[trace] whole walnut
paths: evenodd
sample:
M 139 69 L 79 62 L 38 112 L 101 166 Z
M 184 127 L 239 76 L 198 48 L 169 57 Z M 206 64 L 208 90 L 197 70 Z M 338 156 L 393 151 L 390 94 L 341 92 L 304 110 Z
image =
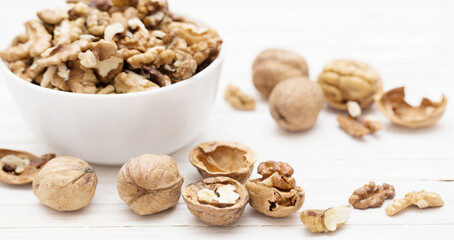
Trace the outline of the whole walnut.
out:
M 374 98 L 382 93 L 382 81 L 377 71 L 369 65 L 365 63 L 352 60 L 341 59 L 332 61 L 325 66 L 322 73 L 318 76 L 318 82 L 322 88 L 328 105 L 334 108 L 342 110 L 347 110 L 347 102 L 357 102 L 361 108 L 365 108 L 374 102 Z
M 145 154 L 140 156 L 130 159 L 121 169 L 117 177 L 117 188 L 120 198 L 135 212 L 140 215 L 148 215 L 163 211 L 176 205 L 181 195 L 181 187 L 183 183 L 183 178 L 178 170 L 176 163 L 171 156 L 161 155 Z
M 36 176 L 33 181 L 33 191 L 40 201 L 51 208 L 61 211 L 74 211 L 86 207 L 91 201 L 94 195 L 98 181 L 95 173 L 88 163 L 83 160 L 69 156 L 62 156 L 53 159 L 48 162 Z
M 305 60 L 297 54 L 283 49 L 267 49 L 260 53 L 255 60 L 252 67 L 253 75 L 253 84 L 264 97 L 268 98 L 275 86 L 280 82 L 293 77 L 308 77 L 308 66 Z
M 291 131 L 302 131 L 311 128 L 315 123 L 324 103 L 323 93 L 319 85 L 305 77 L 295 77 L 279 83 L 271 93 L 269 102 L 270 112 L 275 121 L 282 128 Z

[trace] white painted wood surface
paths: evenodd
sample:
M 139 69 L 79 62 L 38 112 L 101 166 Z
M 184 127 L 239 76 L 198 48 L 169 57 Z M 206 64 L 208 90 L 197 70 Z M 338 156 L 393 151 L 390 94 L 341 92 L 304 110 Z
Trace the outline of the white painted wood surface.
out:
M 116 189 L 116 177 L 119 167 L 94 166 L 99 179 L 98 189 L 91 205 L 80 211 L 69 213 L 57 212 L 42 205 L 35 197 L 30 186 L 10 186 L 0 183 L 0 239 L 25 238 L 65 239 L 69 238 L 100 239 L 154 238 L 177 239 L 183 238 L 212 239 L 260 239 L 289 237 L 298 239 L 328 237 L 343 239 L 451 239 L 454 231 L 454 105 L 450 102 L 444 117 L 433 127 L 417 130 L 409 130 L 392 125 L 373 107 L 366 112 L 377 116 L 383 121 L 383 130 L 362 140 L 353 139 L 339 129 L 336 120 L 337 111 L 324 108 L 314 129 L 301 133 L 289 133 L 278 129 L 268 112 L 267 104 L 252 87 L 250 66 L 257 53 L 268 47 L 284 47 L 302 54 L 308 60 L 312 79 L 316 79 L 324 64 L 333 59 L 343 57 L 363 60 L 374 66 L 383 77 L 385 90 L 402 85 L 407 86 L 413 102 L 426 95 L 441 100 L 440 93 L 444 92 L 450 101 L 454 99 L 454 2 L 449 0 L 423 1 L 363 1 L 359 0 L 337 1 L 302 1 L 296 0 L 282 1 L 260 0 L 248 1 L 170 0 L 171 9 L 189 14 L 205 20 L 218 28 L 225 38 L 227 53 L 218 100 L 209 123 L 201 135 L 189 145 L 172 155 L 176 160 L 187 184 L 199 180 L 200 176 L 188 161 L 189 150 L 200 142 L 215 140 L 231 140 L 245 143 L 255 149 L 261 162 L 270 159 L 290 162 L 294 166 L 297 182 L 307 193 L 304 208 L 326 208 L 347 202 L 353 190 L 371 180 L 393 184 L 397 191 L 396 197 L 402 197 L 407 191 L 423 189 L 440 193 L 445 201 L 445 207 L 420 211 L 413 208 L 393 217 L 388 217 L 382 208 L 353 212 L 347 224 L 337 232 L 324 235 L 309 233 L 303 226 L 297 214 L 281 219 L 266 217 L 247 207 L 242 217 L 235 224 L 224 228 L 207 226 L 190 214 L 182 200 L 171 210 L 151 216 L 142 217 L 133 213 L 118 197 Z M 0 147 L 26 150 L 38 154 L 52 151 L 30 132 L 19 115 L 4 83 L 0 78 Z M 37 10 L 58 5 L 63 1 L 41 0 L 16 0 L 5 2 L 0 10 L 1 30 L 0 45 L 5 47 L 15 34 L 23 31 L 22 22 L 33 17 Z M 234 83 L 257 99 L 258 105 L 255 112 L 242 112 L 232 109 L 221 97 L 227 83 Z

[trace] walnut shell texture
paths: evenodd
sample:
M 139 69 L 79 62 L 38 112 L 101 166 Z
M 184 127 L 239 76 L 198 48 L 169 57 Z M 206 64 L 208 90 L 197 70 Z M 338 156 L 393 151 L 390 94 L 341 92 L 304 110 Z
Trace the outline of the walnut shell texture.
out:
M 183 198 L 190 212 L 204 222 L 211 225 L 222 226 L 230 224 L 236 221 L 242 214 L 249 199 L 249 195 L 247 189 L 240 182 L 228 177 L 210 177 L 212 178 L 207 178 L 195 183 L 189 184 L 188 186 L 184 187 L 182 192 Z M 239 194 L 239 198 L 235 204 L 230 206 L 220 207 L 208 204 L 200 203 L 197 198 L 197 194 L 201 189 L 210 188 L 214 185 L 227 185 L 230 184 L 236 187 L 235 191 Z
M 305 60 L 297 54 L 283 49 L 267 49 L 260 53 L 255 60 L 252 67 L 253 75 L 253 84 L 264 97 L 268 98 L 275 86 L 280 82 L 290 78 L 299 76 L 304 77 L 308 77 L 308 66 Z
M 95 193 L 98 181 L 95 173 L 88 163 L 83 160 L 74 157 L 66 156 L 62 156 L 53 159 L 47 163 L 37 175 L 33 181 L 33 191 L 40 201 L 51 208 L 61 211 L 74 211 L 86 207 L 91 201 Z
M 117 188 L 120 198 L 135 212 L 140 215 L 148 215 L 163 211 L 176 205 L 181 195 L 181 187 L 184 180 L 177 168 L 177 164 L 170 156 L 162 155 L 146 154 L 130 159 L 121 169 L 117 177 Z
M 382 93 L 382 81 L 380 76 L 376 70 L 367 64 L 359 61 L 344 59 L 338 59 L 330 62 L 325 66 L 318 78 L 318 82 L 322 88 L 328 105 L 336 109 L 343 110 L 347 110 L 347 101 L 355 101 L 359 104 L 361 108 L 366 108 L 374 102 L 374 98 Z
M 279 83 L 271 93 L 269 101 L 269 105 L 270 113 L 280 128 L 290 131 L 303 131 L 309 129 L 314 125 L 323 106 L 324 100 L 323 93 L 320 87 L 317 83 L 311 81 L 307 78 L 303 77 L 295 77 Z
M 20 174 L 16 174 L 13 172 L 5 171 L 6 167 L 4 163 L 0 160 L 0 181 L 9 184 L 19 185 L 28 184 L 32 182 L 35 177 L 45 164 L 51 159 L 55 158 L 55 154 L 52 153 L 43 155 L 40 158 L 34 155 L 27 152 L 21 151 L 17 151 L 5 149 L 0 149 L 0 159 L 8 155 L 13 155 L 25 159 L 29 159 L 30 163 L 26 169 L 25 167 L 25 171 Z
M 249 204 L 257 211 L 265 215 L 278 218 L 288 216 L 299 210 L 302 206 L 304 202 L 305 198 L 305 194 L 304 190 L 297 186 L 292 189 L 287 191 L 279 190 L 274 187 L 269 187 L 262 183 L 259 178 L 254 180 L 247 180 L 246 187 L 250 196 Z
M 204 178 L 218 176 L 224 176 L 232 178 L 243 184 L 245 183 L 252 173 L 253 168 L 257 158 L 255 151 L 243 144 L 233 142 L 221 141 L 217 141 L 213 142 L 208 142 L 200 144 L 192 150 L 189 157 L 191 163 L 199 172 Z
M 377 105 L 380 111 L 392 122 L 397 125 L 409 128 L 419 128 L 431 126 L 437 122 L 443 115 L 445 111 L 447 103 L 447 99 L 443 94 L 441 102 L 434 102 L 426 98 L 422 99 L 420 106 L 414 107 L 408 104 L 405 100 L 405 87 L 398 87 L 387 92 L 377 99 Z

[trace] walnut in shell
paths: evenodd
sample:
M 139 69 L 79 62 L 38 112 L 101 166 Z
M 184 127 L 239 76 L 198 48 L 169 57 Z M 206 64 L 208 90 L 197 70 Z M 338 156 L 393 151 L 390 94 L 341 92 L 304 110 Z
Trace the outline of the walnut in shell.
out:
M 74 211 L 86 207 L 91 201 L 94 195 L 98 181 L 95 173 L 88 163 L 83 160 L 74 157 L 66 156 L 62 156 L 53 159 L 48 162 L 37 175 L 33 181 L 33 192 L 42 203 L 58 211 Z
M 189 157 L 192 165 L 197 168 L 199 172 L 204 178 L 216 176 L 223 176 L 230 177 L 244 184 L 251 174 L 253 169 L 254 164 L 258 158 L 254 150 L 243 144 L 233 142 L 221 141 L 216 141 L 214 142 L 208 142 L 200 144 L 192 150 Z
M 324 210 L 305 210 L 300 214 L 300 218 L 303 223 L 310 232 L 325 233 L 336 231 L 340 227 L 347 222 L 351 213 L 353 209 L 351 205 L 342 205 L 340 206 L 334 207 Z
M 302 131 L 311 128 L 315 123 L 324 103 L 323 93 L 319 85 L 305 77 L 295 77 L 281 82 L 275 87 L 270 96 L 269 103 L 270 113 L 280 128 L 290 131 Z
M 161 155 L 145 154 L 140 156 L 130 159 L 121 169 L 117 177 L 117 188 L 120 198 L 135 212 L 140 215 L 148 215 L 163 211 L 176 205 L 181 195 L 181 187 L 183 183 L 183 178 L 178 170 L 176 163 L 171 156 Z
M 280 82 L 293 77 L 308 77 L 308 66 L 305 60 L 297 54 L 283 49 L 267 49 L 260 53 L 255 60 L 252 67 L 253 76 L 252 76 L 254 85 L 257 89 L 264 97 L 268 98 L 275 86 Z
M 374 98 L 382 93 L 382 81 L 377 71 L 369 65 L 365 63 L 357 61 L 344 59 L 340 59 L 332 61 L 325 66 L 322 73 L 318 76 L 318 82 L 322 88 L 328 105 L 334 108 L 342 110 L 347 110 L 347 102 L 352 101 L 356 101 L 364 109 L 374 102 Z
M 247 181 L 246 186 L 250 196 L 250 205 L 259 212 L 265 215 L 273 217 L 285 217 L 292 214 L 301 208 L 304 202 L 305 196 L 304 190 L 297 186 L 295 180 L 292 176 L 294 171 L 292 167 L 287 163 L 283 162 L 268 161 L 260 164 L 258 168 L 258 173 L 262 175 L 262 178 Z
M 211 177 L 189 185 L 183 188 L 183 198 L 190 212 L 204 222 L 211 225 L 221 226 L 230 224 L 236 221 L 242 214 L 249 199 L 248 191 L 246 189 L 240 182 L 228 177 Z
M 447 103 L 447 99 L 444 94 L 440 102 L 434 102 L 426 98 L 422 99 L 420 106 L 414 107 L 408 104 L 405 100 L 405 91 L 404 87 L 400 87 L 391 90 L 385 93 L 379 98 L 377 100 L 377 104 L 380 111 L 392 122 L 397 125 L 409 128 L 420 128 L 430 126 L 436 123 L 443 115 L 445 111 Z
M 45 164 L 51 159 L 55 158 L 55 154 L 51 153 L 42 155 L 41 158 L 27 152 L 21 151 L 17 151 L 5 149 L 0 149 L 0 181 L 9 184 L 19 185 L 31 183 L 35 177 Z

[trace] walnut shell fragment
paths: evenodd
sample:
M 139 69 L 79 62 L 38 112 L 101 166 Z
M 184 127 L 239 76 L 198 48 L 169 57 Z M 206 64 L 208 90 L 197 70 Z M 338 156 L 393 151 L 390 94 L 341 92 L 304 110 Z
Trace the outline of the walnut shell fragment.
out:
M 221 141 L 217 141 L 213 142 L 208 142 L 200 144 L 192 150 L 189 156 L 191 163 L 199 172 L 204 178 L 218 176 L 223 176 L 230 177 L 244 184 L 251 174 L 257 158 L 255 151 L 243 144 L 233 142 Z
M 415 205 L 419 208 L 422 209 L 430 207 L 443 207 L 444 203 L 440 195 L 434 192 L 426 192 L 423 190 L 419 191 L 415 191 L 407 193 L 404 198 L 400 199 L 395 199 L 390 203 L 386 206 L 385 210 L 387 215 L 392 216 L 400 212 L 410 206 Z
M 207 178 L 195 183 L 189 184 L 188 186 L 184 187 L 182 192 L 183 198 L 190 212 L 204 222 L 211 225 L 222 226 L 230 224 L 236 221 L 242 214 L 249 199 L 248 191 L 246 189 L 240 182 L 228 177 L 210 177 L 212 178 Z M 234 186 L 234 192 L 238 195 L 234 203 L 223 204 L 201 201 L 199 192 L 207 189 L 213 191 L 226 186 Z
M 145 154 L 131 159 L 123 165 L 117 177 L 117 188 L 120 198 L 136 213 L 140 215 L 148 215 L 163 211 L 176 205 L 181 195 L 181 187 L 184 180 L 177 168 L 176 163 L 171 156 L 161 155 Z
M 323 233 L 327 233 L 332 231 L 336 231 L 340 227 L 347 222 L 352 211 L 353 207 L 350 205 L 340 205 L 342 206 L 333 207 L 326 210 L 305 210 L 300 214 L 300 218 L 303 223 L 310 232 Z
M 255 99 L 247 95 L 243 92 L 237 87 L 229 84 L 225 92 L 224 97 L 229 103 L 231 106 L 237 109 L 242 110 L 246 110 L 251 111 L 255 109 Z
M 364 117 L 354 118 L 350 116 L 338 115 L 337 119 L 340 127 L 348 134 L 354 137 L 361 137 L 375 132 L 381 130 L 382 126 L 380 122 L 371 117 Z
M 53 159 L 47 163 L 37 175 L 33 181 L 33 191 L 36 196 L 41 202 L 49 207 L 59 211 L 73 211 L 81 209 L 87 206 L 91 201 L 94 196 L 98 182 L 96 174 L 89 164 L 83 160 L 74 157 L 66 156 L 62 156 Z
M 258 169 L 258 173 L 262 175 L 262 178 L 256 179 L 249 179 L 246 184 L 250 197 L 250 205 L 257 211 L 265 215 L 273 217 L 285 217 L 291 215 L 302 207 L 305 199 L 305 194 L 304 190 L 297 186 L 295 180 L 292 176 L 294 171 L 292 167 L 287 163 L 283 162 L 267 161 L 259 164 Z
M 54 153 L 45 154 L 40 157 L 34 155 L 27 152 L 21 151 L 17 151 L 5 149 L 0 149 L 0 181 L 9 184 L 19 185 L 31 183 L 35 177 L 42 168 L 47 162 L 55 157 Z M 18 170 L 18 166 L 22 168 L 21 170 Z
M 355 209 L 363 209 L 381 207 L 385 199 L 392 199 L 395 195 L 395 190 L 393 186 L 386 183 L 382 185 L 377 185 L 373 182 L 369 182 L 369 183 L 360 188 L 356 189 L 350 197 L 349 202 Z
M 405 87 L 400 87 L 391 90 L 385 93 L 379 98 L 376 100 L 379 110 L 392 122 L 397 125 L 409 128 L 419 128 L 431 126 L 437 122 L 443 115 L 445 111 L 447 103 L 447 99 L 445 95 L 442 96 L 442 100 L 439 102 L 434 102 L 426 98 L 422 99 L 420 106 L 414 107 L 408 104 L 405 100 Z

